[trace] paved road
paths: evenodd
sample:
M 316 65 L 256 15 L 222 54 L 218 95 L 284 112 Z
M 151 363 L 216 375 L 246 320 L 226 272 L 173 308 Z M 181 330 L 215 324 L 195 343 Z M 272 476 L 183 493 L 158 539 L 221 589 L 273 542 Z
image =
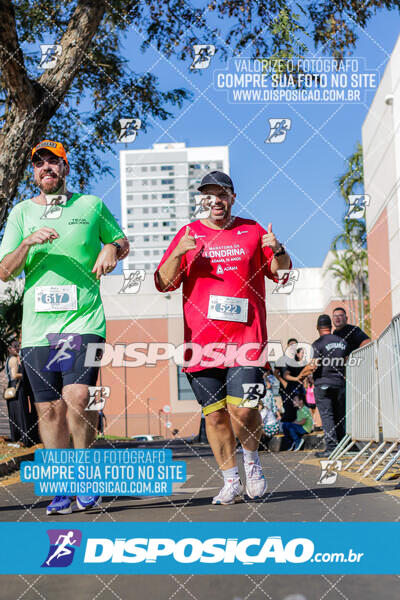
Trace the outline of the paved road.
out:
M 170 498 L 107 498 L 101 509 L 71 515 L 46 517 L 44 509 L 49 500 L 41 498 L 34 499 L 33 485 L 20 483 L 0 488 L 0 521 L 40 521 L 60 523 L 64 521 L 117 521 L 121 522 L 168 521 L 172 522 L 199 521 L 396 521 L 400 518 L 400 497 L 383 492 L 380 486 L 370 486 L 340 474 L 334 486 L 317 486 L 320 470 L 317 464 L 309 464 L 311 453 L 262 453 L 262 463 L 269 482 L 269 492 L 263 502 L 250 502 L 245 499 L 233 506 L 211 506 L 210 501 L 220 488 L 222 480 L 215 469 L 214 461 L 207 448 L 198 447 L 192 451 L 176 452 L 174 458 L 187 461 L 188 481 L 177 488 Z M 284 600 L 292 594 L 300 595 L 289 600 L 376 600 L 391 600 L 400 597 L 400 578 L 393 576 L 225 576 L 68 576 L 55 575 L 51 576 L 1 576 L 0 598 L 26 600 L 59 598 L 76 600 L 144 598 L 151 595 L 151 600 Z

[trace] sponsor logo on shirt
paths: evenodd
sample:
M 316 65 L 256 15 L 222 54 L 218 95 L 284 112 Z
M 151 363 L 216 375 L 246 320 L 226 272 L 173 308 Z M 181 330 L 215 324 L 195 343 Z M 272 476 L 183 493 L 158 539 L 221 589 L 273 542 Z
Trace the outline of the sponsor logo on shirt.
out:
M 89 221 L 85 218 L 73 218 L 75 219 L 71 219 L 68 223 L 70 225 L 75 225 L 79 224 L 88 225 L 89 223 Z
M 220 265 L 218 265 L 216 272 L 217 274 L 221 274 L 225 272 L 226 271 L 231 271 L 236 270 L 238 269 L 237 265 L 233 266 L 227 266 L 223 267 Z
M 200 235 L 196 234 L 194 235 L 195 239 L 200 238 L 207 237 L 204 235 Z
M 237 231 L 237 235 L 242 235 L 240 234 L 248 233 L 248 231 L 246 230 L 239 230 L 241 231 Z
M 233 256 L 240 256 L 245 254 L 245 250 L 242 248 L 238 248 L 226 247 L 228 248 L 214 249 L 208 249 L 204 252 L 203 256 L 207 258 L 221 258 Z

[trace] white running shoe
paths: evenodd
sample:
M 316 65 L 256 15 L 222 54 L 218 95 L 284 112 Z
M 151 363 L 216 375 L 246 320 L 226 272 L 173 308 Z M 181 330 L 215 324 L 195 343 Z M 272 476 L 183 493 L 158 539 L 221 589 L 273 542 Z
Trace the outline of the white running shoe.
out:
M 227 480 L 218 495 L 213 498 L 212 504 L 227 505 L 233 504 L 242 496 L 243 492 L 243 487 L 239 478 L 231 479 Z
M 252 499 L 257 499 L 263 497 L 267 489 L 267 482 L 262 472 L 262 468 L 260 464 L 254 462 L 245 463 L 246 481 L 246 492 L 248 496 Z

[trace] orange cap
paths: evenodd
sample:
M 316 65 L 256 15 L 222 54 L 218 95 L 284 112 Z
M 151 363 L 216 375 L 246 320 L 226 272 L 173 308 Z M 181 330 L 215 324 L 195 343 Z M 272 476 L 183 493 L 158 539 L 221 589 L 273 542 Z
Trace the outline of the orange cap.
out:
M 57 156 L 63 158 L 66 163 L 69 164 L 65 150 L 63 146 L 60 142 L 56 142 L 51 140 L 43 140 L 33 148 L 31 156 L 32 160 L 34 155 L 38 150 L 44 149 L 48 150 Z

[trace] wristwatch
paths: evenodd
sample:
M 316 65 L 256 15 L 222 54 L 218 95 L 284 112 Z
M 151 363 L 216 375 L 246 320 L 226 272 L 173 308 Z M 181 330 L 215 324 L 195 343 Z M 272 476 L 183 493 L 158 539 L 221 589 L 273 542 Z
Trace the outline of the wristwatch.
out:
M 277 257 L 286 254 L 286 250 L 284 246 L 281 243 L 279 249 L 275 252 L 274 253 L 274 257 Z

